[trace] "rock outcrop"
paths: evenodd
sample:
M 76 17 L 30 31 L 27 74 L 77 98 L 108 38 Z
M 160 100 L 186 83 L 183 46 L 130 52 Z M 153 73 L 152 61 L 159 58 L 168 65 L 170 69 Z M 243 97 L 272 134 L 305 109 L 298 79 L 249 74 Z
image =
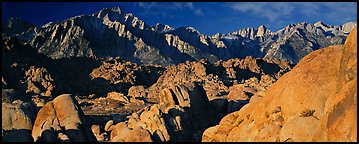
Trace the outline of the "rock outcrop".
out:
M 108 92 L 107 98 L 110 99 L 116 100 L 121 102 L 124 103 L 129 103 L 130 102 L 128 98 L 125 96 L 123 95 L 125 94 L 114 92 L 110 92 L 109 94 Z
M 32 131 L 32 135 L 35 141 L 50 142 L 68 141 L 73 142 L 90 141 L 94 141 L 96 140 L 91 130 L 91 126 L 87 124 L 82 111 L 78 105 L 77 101 L 68 94 L 64 94 L 57 97 L 52 101 L 47 103 L 44 107 L 41 108 L 37 115 Z
M 119 123 L 114 126 L 112 131 L 111 134 L 111 142 L 152 142 L 152 140 L 149 132 L 146 130 L 139 127 L 135 129 L 131 129 L 126 126 L 125 123 L 121 122 L 123 123 Z
M 147 90 L 143 87 L 145 86 L 132 86 L 128 91 L 128 96 L 131 96 L 137 98 L 143 98 L 147 96 Z
M 240 110 L 225 116 L 217 126 L 207 129 L 204 133 L 202 141 L 301 141 L 357 141 L 357 105 L 356 101 L 357 97 L 357 56 L 357 30 L 354 28 L 344 45 L 331 46 L 326 48 L 315 51 L 302 59 L 294 68 L 279 79 L 267 92 L 260 100 L 251 101 Z
M 127 121 L 116 124 L 113 128 L 110 139 L 112 141 L 129 141 L 129 137 L 133 137 L 133 140 L 149 141 L 147 140 L 164 142 L 169 141 L 197 141 L 201 139 L 201 134 L 205 128 L 213 125 L 218 122 L 219 118 L 215 111 L 212 108 L 203 90 L 200 86 L 191 83 L 186 85 L 172 85 L 168 88 L 162 90 L 159 95 L 160 99 L 160 103 L 145 108 L 141 111 L 132 114 Z M 140 139 L 130 133 L 136 132 L 133 130 L 141 130 L 146 140 Z M 147 130 L 149 134 L 145 134 Z M 151 138 L 149 140 L 145 137 Z
M 101 78 L 106 80 L 110 82 L 109 83 L 113 84 L 117 84 L 122 83 L 134 85 L 142 85 L 149 86 L 153 84 L 158 78 L 164 69 L 163 67 L 155 65 L 145 65 L 147 66 L 140 65 L 126 61 L 117 57 L 112 59 L 104 60 L 100 66 L 92 70 L 90 74 L 91 79 Z
M 313 136 L 313 141 L 357 141 L 357 27 L 356 26 L 352 32 L 349 35 L 343 47 L 343 51 L 341 57 L 339 73 L 339 79 L 337 87 L 337 93 L 335 97 L 331 97 L 326 101 L 325 110 L 328 111 L 319 122 L 319 126 L 315 130 Z
M 110 141 L 115 142 L 125 141 L 128 139 L 142 139 L 147 141 L 160 141 L 165 142 L 170 140 L 170 136 L 166 128 L 166 124 L 164 120 L 161 116 L 160 110 L 159 110 L 157 105 L 156 104 L 152 106 L 151 105 L 150 109 L 147 108 L 142 111 L 133 113 L 127 121 L 118 123 L 114 126 L 113 127 L 110 136 Z M 136 131 L 143 131 L 140 133 L 142 133 L 147 137 L 138 137 L 138 135 L 132 135 Z M 153 136 L 153 140 L 152 139 Z
M 25 76 L 27 84 L 27 88 L 26 93 L 31 93 L 35 95 L 48 96 L 52 96 L 52 92 L 54 89 L 53 79 L 46 69 L 44 68 L 35 68 L 33 65 L 29 70 L 25 72 Z
M 187 62 L 183 64 L 179 64 L 178 66 L 169 66 L 166 70 L 160 77 L 157 82 L 147 89 L 148 97 L 157 97 L 161 90 L 169 91 L 165 89 L 171 89 L 171 84 L 178 85 L 196 83 L 204 88 L 207 98 L 211 104 L 219 115 L 224 115 L 240 109 L 244 104 L 248 103 L 250 98 L 253 96 L 259 97 L 259 95 L 263 95 L 267 90 L 278 78 L 291 69 L 291 65 L 283 61 L 279 61 L 278 59 L 271 60 L 254 58 L 252 57 L 247 57 L 244 59 L 231 59 L 227 61 L 220 61 L 214 64 L 210 64 L 207 60 L 202 60 L 198 62 Z M 236 86 L 231 89 L 228 88 L 232 85 L 238 85 L 239 83 L 247 93 L 243 92 L 248 98 L 241 99 L 231 98 L 237 96 Z M 178 90 L 174 90 L 175 93 Z
M 31 130 L 35 119 L 35 106 L 31 103 L 19 101 L 16 101 L 12 103 L 3 103 L 2 106 L 2 129 L 5 130 Z
M 11 103 L 3 102 L 2 105 L 2 136 L 4 142 L 33 142 L 33 139 L 31 135 L 31 131 L 34 123 L 36 114 L 34 103 L 24 102 L 18 100 Z

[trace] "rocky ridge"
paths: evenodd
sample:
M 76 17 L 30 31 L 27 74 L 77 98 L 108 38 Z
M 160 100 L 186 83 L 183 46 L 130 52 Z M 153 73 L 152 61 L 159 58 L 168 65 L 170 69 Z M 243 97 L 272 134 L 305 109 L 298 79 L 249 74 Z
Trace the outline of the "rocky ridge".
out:
M 202 34 L 193 27 L 184 27 L 174 28 L 170 26 L 162 24 L 157 24 L 151 27 L 131 13 L 126 13 L 118 7 L 104 9 L 94 14 L 88 15 L 82 15 L 70 18 L 60 22 L 52 22 L 39 27 L 32 28 L 18 35 L 19 39 L 27 41 L 40 52 L 54 59 L 74 57 L 100 57 L 105 58 L 118 56 L 129 61 L 142 64 L 159 64 L 164 66 L 182 63 L 186 61 L 197 61 L 203 58 L 208 59 L 212 64 L 219 60 L 227 60 L 233 58 L 244 58 L 247 56 L 252 56 L 256 58 L 263 58 L 284 60 L 295 65 L 303 57 L 311 52 L 324 47 L 336 44 L 343 44 L 348 33 L 357 24 L 352 22 L 346 23 L 342 25 L 334 26 L 319 22 L 312 24 L 305 22 L 295 24 L 291 24 L 279 31 L 273 32 L 262 25 L 257 28 L 251 28 L 243 29 L 227 34 L 217 34 L 210 36 Z M 7 22 L 11 23 L 12 19 Z

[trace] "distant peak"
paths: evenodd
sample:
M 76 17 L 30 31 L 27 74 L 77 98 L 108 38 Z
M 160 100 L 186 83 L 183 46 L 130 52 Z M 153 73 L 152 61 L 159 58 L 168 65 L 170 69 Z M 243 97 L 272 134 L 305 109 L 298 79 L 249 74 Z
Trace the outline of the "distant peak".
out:
M 189 31 L 197 33 L 197 34 L 201 34 L 198 30 L 193 27 L 189 26 L 188 27 L 187 25 L 186 30 L 190 30 Z
M 190 26 L 187 26 L 186 29 L 192 30 L 196 30 L 196 29 Z
M 260 25 L 257 30 L 257 36 L 262 36 L 266 33 L 267 29 L 264 25 Z
M 171 26 L 164 24 L 158 23 L 157 22 L 155 26 L 160 26 L 167 27 L 171 27 Z
M 120 7 L 116 6 L 116 7 L 109 8 L 105 8 L 99 11 L 99 13 L 106 13 L 104 14 L 111 13 L 116 13 L 121 14 L 123 12 Z
M 199 33 L 199 31 L 194 28 L 190 26 L 183 26 L 176 29 L 183 31 L 187 31 Z
M 318 21 L 314 24 L 323 24 L 323 22 L 322 21 Z
M 325 26 L 325 24 L 321 21 L 319 21 L 315 23 L 314 26 Z
M 134 17 L 133 13 L 127 13 L 126 16 Z
M 117 12 L 121 12 L 122 11 L 120 7 L 118 6 L 110 8 L 105 8 L 102 10 L 108 11 Z
M 348 22 L 342 25 L 342 27 L 343 31 L 347 33 L 351 32 L 354 27 L 356 27 L 357 23 L 355 22 Z
M 304 21 L 299 24 L 307 24 L 309 23 Z
M 217 34 L 212 35 L 212 37 L 218 37 L 223 34 L 219 33 L 215 33 Z
M 156 31 L 165 32 L 169 31 L 174 29 L 174 28 L 168 25 L 163 24 L 159 23 L 155 23 L 157 24 L 153 26 L 151 26 L 153 30 L 154 29 Z
M 291 28 L 297 26 L 294 24 L 289 24 L 287 27 Z
M 351 22 L 347 22 L 342 25 L 356 25 L 358 23 L 355 21 L 349 21 Z
M 258 28 L 258 30 L 266 30 L 267 29 L 264 25 L 260 25 Z

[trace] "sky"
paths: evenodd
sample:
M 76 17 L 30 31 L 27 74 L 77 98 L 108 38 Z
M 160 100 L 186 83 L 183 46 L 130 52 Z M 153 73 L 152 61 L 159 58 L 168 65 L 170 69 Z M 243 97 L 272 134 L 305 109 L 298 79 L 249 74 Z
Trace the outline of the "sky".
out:
M 56 21 L 61 21 L 78 15 L 87 14 L 92 14 L 97 12 L 104 8 L 109 8 L 119 6 L 125 13 L 132 13 L 137 17 L 142 20 L 148 25 L 154 25 L 157 23 L 166 24 L 176 28 L 183 26 L 189 26 L 193 27 L 202 33 L 208 35 L 213 35 L 217 33 L 230 33 L 245 28 L 256 28 L 263 24 L 272 31 L 276 31 L 283 28 L 289 24 L 294 24 L 302 22 L 314 23 L 321 20 L 324 24 L 339 25 L 352 21 L 357 21 L 357 2 L 2 2 L 2 21 L 6 20 L 12 17 L 19 17 L 28 22 L 37 26 L 41 26 L 49 22 Z

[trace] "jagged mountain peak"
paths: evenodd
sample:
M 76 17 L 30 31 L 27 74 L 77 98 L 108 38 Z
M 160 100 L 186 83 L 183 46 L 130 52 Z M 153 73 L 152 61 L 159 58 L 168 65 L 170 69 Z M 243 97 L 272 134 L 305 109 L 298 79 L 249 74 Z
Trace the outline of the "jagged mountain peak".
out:
M 264 26 L 265 25 L 261 25 L 257 28 L 257 32 L 256 36 L 263 36 L 268 32 L 269 32 L 271 31 Z
M 219 33 L 215 33 L 217 34 L 212 35 L 212 37 L 218 37 L 223 34 Z
M 174 28 L 168 25 L 163 24 L 159 23 L 156 23 L 156 25 L 152 26 L 151 27 L 152 30 L 157 31 L 162 33 L 167 32 L 173 30 L 174 30 Z
M 191 30 L 196 30 L 196 29 L 190 26 L 186 26 L 186 29 Z
M 319 22 L 314 23 L 314 26 L 318 27 L 319 26 L 327 26 L 321 21 L 317 21 Z
M 317 22 L 313 25 L 316 27 L 320 27 L 325 31 L 331 30 L 333 27 L 332 25 L 326 24 L 320 21 Z
M 217 40 L 223 37 L 224 34 L 218 33 L 215 34 L 211 36 L 209 36 L 213 39 Z M 228 35 L 230 35 L 229 33 Z
M 295 23 L 290 24 L 283 28 L 273 33 L 277 34 L 281 34 L 284 35 L 294 32 L 292 31 L 297 31 L 297 29 L 313 29 L 313 27 L 318 27 L 322 27 L 326 29 L 323 23 L 321 22 L 319 22 L 323 24 L 322 25 L 317 22 L 318 23 L 317 26 L 314 24 L 314 25 L 307 22 L 301 22 L 294 24 Z M 322 26 L 319 26 L 320 25 Z
M 357 22 L 348 22 L 342 25 L 342 27 L 343 31 L 346 33 L 352 32 L 351 31 L 357 24 Z
M 118 21 L 123 17 L 124 17 L 125 12 L 119 7 L 114 7 L 110 8 L 105 8 L 89 16 L 96 16 L 98 18 L 103 18 L 107 16 L 112 21 Z
M 188 36 L 190 35 L 195 36 L 202 35 L 198 30 L 190 26 L 181 26 L 183 27 L 179 27 L 171 31 L 168 31 L 172 34 L 173 34 L 177 35 L 181 37 L 182 36 Z
M 99 11 L 101 12 L 105 12 L 110 13 L 108 12 L 115 13 L 119 13 L 120 14 L 124 11 L 118 6 L 110 8 L 104 8 L 101 10 Z
M 40 28 L 45 28 L 53 26 L 56 22 L 49 22 L 45 24 Z
M 190 32 L 194 32 L 200 34 L 200 32 L 198 30 L 191 26 L 185 26 L 177 28 L 180 30 L 185 30 Z
M 133 13 L 126 13 L 125 15 L 128 17 L 135 17 Z
M 258 29 L 267 29 L 265 25 L 264 26 L 263 24 L 259 26 Z

